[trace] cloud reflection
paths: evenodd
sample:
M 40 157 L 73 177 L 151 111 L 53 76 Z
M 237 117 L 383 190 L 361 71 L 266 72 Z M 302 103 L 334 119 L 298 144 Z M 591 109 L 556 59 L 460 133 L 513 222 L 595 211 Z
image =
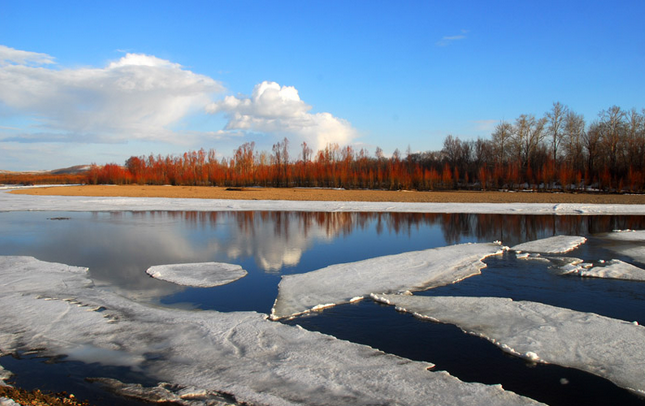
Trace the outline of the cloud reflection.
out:
M 586 235 L 618 229 L 645 229 L 645 218 L 641 216 L 543 216 L 413 213 L 297 212 L 128 212 L 62 213 L 71 220 L 54 222 L 36 213 L 2 213 L 3 220 L 0 224 L 0 255 L 30 255 L 42 260 L 88 267 L 96 285 L 108 287 L 132 299 L 150 301 L 182 291 L 183 287 L 150 278 L 144 271 L 152 265 L 204 262 L 241 262 L 252 258 L 258 269 L 270 274 L 280 274 L 301 264 L 306 253 L 321 244 L 329 244 L 358 232 L 368 235 L 375 234 L 388 241 L 390 235 L 419 238 L 419 230 L 430 227 L 439 228 L 444 240 L 427 244 L 449 245 L 472 241 L 489 242 L 497 240 L 508 246 L 557 234 Z M 328 263 L 339 262 L 339 258 L 329 258 Z

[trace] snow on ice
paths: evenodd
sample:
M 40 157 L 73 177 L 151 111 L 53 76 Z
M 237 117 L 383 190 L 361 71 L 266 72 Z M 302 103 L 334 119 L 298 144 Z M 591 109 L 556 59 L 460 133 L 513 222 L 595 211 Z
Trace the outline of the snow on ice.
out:
M 557 274 L 564 275 L 571 274 L 575 274 L 585 269 L 591 268 L 593 264 L 585 262 L 582 259 L 573 257 L 550 257 L 546 258 L 538 257 L 538 259 L 542 259 L 552 264 L 552 269 L 555 269 Z
M 538 303 L 500 298 L 474 297 L 428 297 L 397 295 L 372 295 L 374 300 L 396 306 L 398 310 L 409 312 L 419 316 L 443 323 L 455 324 L 466 332 L 486 338 L 507 352 L 535 362 L 551 363 L 582 370 L 605 378 L 626 389 L 645 396 L 645 375 L 642 368 L 645 363 L 645 327 L 625 321 L 610 318 L 591 313 L 585 313 Z
M 578 236 L 568 236 L 560 235 L 519 244 L 510 248 L 514 251 L 521 252 L 556 254 L 569 252 L 586 242 L 586 238 Z
M 146 273 L 155 278 L 174 283 L 182 286 L 203 287 L 215 287 L 233 282 L 247 275 L 247 273 L 241 266 L 234 264 L 210 262 L 200 263 L 177 264 L 153 266 L 147 269 Z
M 509 405 L 538 404 L 532 400 L 503 390 L 500 386 L 463 382 L 445 372 L 427 371 L 433 364 L 413 361 L 384 353 L 367 346 L 340 340 L 330 336 L 271 321 L 265 315 L 253 312 L 237 312 L 225 313 L 162 308 L 133 301 L 112 292 L 94 287 L 84 268 L 40 261 L 30 257 L 0 257 L 0 348 L 2 353 L 44 348 L 47 355 L 77 354 L 80 360 L 92 352 L 101 355 L 118 353 L 118 357 L 103 357 L 103 363 L 112 360 L 121 365 L 128 365 L 149 377 L 190 389 L 190 393 L 225 394 L 233 396 L 236 402 L 271 405 L 302 404 L 328 405 L 349 404 L 361 405 L 376 404 L 441 405 L 450 404 L 489 405 Z
M 413 291 L 423 290 L 453 283 L 474 275 L 480 274 L 480 270 L 486 266 L 481 260 L 489 256 L 503 253 L 499 243 L 482 243 L 478 244 L 464 244 L 379 257 L 356 262 L 332 265 L 309 273 L 283 276 L 278 286 L 279 292 L 271 316 L 272 320 L 296 315 L 330 306 L 357 300 L 374 292 L 391 293 L 409 290 Z
M 616 231 L 608 234 L 604 238 L 611 241 L 613 244 L 609 248 L 615 252 L 629 257 L 642 264 L 645 264 L 645 230 L 626 230 L 622 231 Z
M 59 211 L 187 211 L 247 211 L 251 210 L 268 211 L 373 212 L 455 213 L 526 214 L 587 215 L 609 214 L 626 215 L 645 215 L 645 205 L 557 204 L 558 205 L 537 203 L 532 204 L 520 203 L 505 204 L 489 203 L 417 203 L 371 202 L 269 201 L 198 199 L 155 198 L 87 197 L 82 197 L 18 195 L 0 191 L 0 211 L 23 211 L 36 210 Z
M 585 277 L 589 277 L 638 281 L 645 281 L 645 270 L 617 259 L 614 259 L 607 262 L 602 266 L 577 266 L 567 272 L 563 272 L 566 274 L 573 274 Z

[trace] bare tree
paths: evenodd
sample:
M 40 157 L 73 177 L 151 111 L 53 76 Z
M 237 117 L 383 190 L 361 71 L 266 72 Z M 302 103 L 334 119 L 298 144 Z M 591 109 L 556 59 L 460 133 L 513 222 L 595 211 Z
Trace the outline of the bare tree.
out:
M 572 111 L 568 111 L 564 119 L 564 125 L 563 138 L 565 154 L 568 158 L 569 163 L 574 170 L 583 170 L 584 164 L 584 147 L 585 125 L 585 121 L 583 116 Z
M 383 150 L 379 147 L 377 145 L 375 152 L 375 157 L 379 160 L 385 159 L 384 158 L 384 154 Z
M 603 148 L 609 160 L 609 170 L 614 175 L 618 174 L 619 168 L 620 156 L 623 151 L 622 149 L 624 140 L 625 128 L 625 121 L 626 113 L 617 106 L 613 106 L 608 109 L 603 111 L 599 114 L 600 118 L 599 129 Z
M 583 140 L 586 151 L 587 165 L 587 174 L 589 178 L 587 181 L 591 182 L 592 178 L 598 175 L 598 161 L 600 160 L 601 140 L 601 136 L 600 123 L 596 121 L 590 125 L 589 129 L 583 134 Z
M 501 164 L 505 164 L 508 159 L 508 155 L 511 149 L 511 145 L 513 134 L 513 126 L 509 123 L 505 121 L 501 121 L 496 127 L 492 134 L 492 138 L 493 146 L 495 150 L 495 154 L 497 158 L 497 163 Z
M 626 142 L 628 161 L 630 168 L 641 171 L 645 168 L 645 109 L 640 113 L 635 109 L 631 109 L 626 115 Z
M 311 159 L 312 153 L 312 149 L 308 146 L 306 142 L 303 141 L 302 145 L 301 143 L 302 151 L 302 161 L 305 162 L 305 163 L 310 161 Z
M 568 107 L 563 105 L 559 102 L 556 102 L 550 111 L 546 113 L 547 125 L 547 132 L 550 138 L 552 154 L 552 158 L 554 162 L 558 162 L 558 149 L 564 135 L 564 125 L 565 119 L 569 111 Z
M 459 138 L 448 135 L 444 141 L 442 152 L 444 156 L 446 161 L 452 166 L 456 166 L 461 155 L 461 142 Z
M 534 152 L 536 151 L 544 136 L 544 130 L 546 122 L 545 118 L 537 120 L 534 115 L 521 114 L 516 120 L 516 122 L 513 128 L 513 144 L 519 161 L 523 168 L 527 168 Z
M 276 176 L 276 184 L 279 185 L 283 180 L 287 186 L 288 184 L 288 166 L 289 162 L 288 145 L 288 139 L 285 137 L 282 142 L 279 142 L 273 145 L 272 149 L 273 151 L 273 160 L 275 165 L 277 169 Z

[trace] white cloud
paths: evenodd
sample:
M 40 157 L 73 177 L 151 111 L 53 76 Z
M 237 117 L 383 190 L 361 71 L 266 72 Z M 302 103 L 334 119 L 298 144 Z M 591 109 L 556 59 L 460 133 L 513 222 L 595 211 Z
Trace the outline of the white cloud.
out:
M 0 66 L 12 64 L 22 64 L 20 65 L 33 64 L 39 65 L 46 64 L 53 64 L 54 62 L 53 58 L 47 54 L 24 51 L 14 49 L 0 44 Z
M 457 35 L 449 36 L 444 36 L 441 40 L 436 42 L 437 47 L 438 46 L 447 46 L 453 42 L 463 40 L 467 38 L 466 34 L 468 33 L 468 30 L 461 30 L 461 34 Z
M 31 117 L 31 123 L 41 135 L 51 133 L 58 142 L 67 137 L 71 142 L 77 142 L 79 137 L 88 142 L 103 142 L 107 139 L 114 141 L 140 139 L 172 141 L 177 135 L 167 128 L 192 112 L 199 111 L 210 102 L 212 93 L 224 91 L 222 85 L 209 77 L 192 72 L 175 63 L 147 55 L 130 53 L 103 68 L 58 69 L 46 65 L 52 65 L 54 59 L 48 55 L 16 50 L 0 45 L 0 109 L 3 105 L 9 108 L 11 113 Z
M 277 83 L 265 81 L 255 86 L 250 97 L 240 96 L 227 96 L 223 100 L 212 103 L 206 107 L 206 111 L 211 114 L 224 113 L 228 119 L 226 130 L 232 131 L 236 130 L 272 133 L 277 135 L 294 136 L 301 141 L 305 141 L 314 148 L 323 149 L 328 143 L 348 144 L 357 136 L 357 132 L 348 121 L 335 117 L 329 113 L 310 113 L 311 107 L 301 100 L 297 90 L 290 86 L 281 86 Z

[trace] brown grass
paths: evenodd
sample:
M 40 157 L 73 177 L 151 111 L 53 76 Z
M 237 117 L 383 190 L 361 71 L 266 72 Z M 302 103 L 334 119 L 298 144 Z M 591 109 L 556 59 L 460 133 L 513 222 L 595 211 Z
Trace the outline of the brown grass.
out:
M 260 200 L 334 201 L 408 202 L 502 203 L 554 203 L 625 204 L 645 204 L 645 195 L 595 194 L 512 192 L 447 191 L 435 192 L 356 190 L 307 189 L 297 188 L 235 188 L 175 186 L 144 186 L 140 185 L 118 186 L 89 185 L 85 186 L 56 187 L 17 190 L 10 193 L 40 195 L 121 197 L 158 197 L 181 198 Z

